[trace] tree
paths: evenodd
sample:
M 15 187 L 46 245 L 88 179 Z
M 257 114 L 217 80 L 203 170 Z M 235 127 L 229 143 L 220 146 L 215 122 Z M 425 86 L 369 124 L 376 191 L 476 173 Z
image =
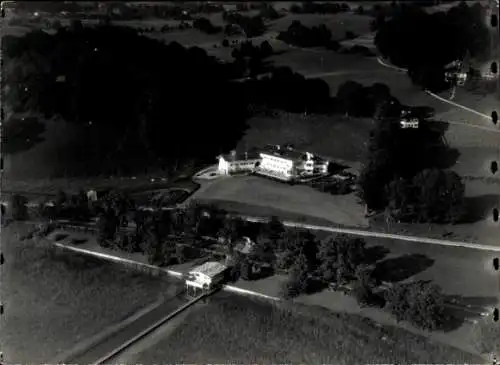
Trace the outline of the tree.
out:
M 55 19 L 54 21 L 53 19 L 52 25 L 52 29 L 58 30 L 62 28 L 62 25 L 60 20 L 59 19 Z
M 357 82 L 351 81 L 347 81 L 339 86 L 336 96 L 339 108 L 346 116 L 353 115 L 355 116 L 357 112 L 360 108 L 361 98 L 363 86 Z
M 57 206 L 61 206 L 65 204 L 67 201 L 67 196 L 65 192 L 61 190 L 57 190 L 59 191 L 57 192 L 55 202 Z
M 271 241 L 275 250 L 279 250 L 283 249 L 283 242 L 281 242 L 284 236 L 285 232 L 285 228 L 282 222 L 276 216 L 272 216 L 269 222 L 265 223 L 262 228 L 263 234 L 267 236 Z
M 273 49 L 269 42 L 267 40 L 263 42 L 262 42 L 260 46 L 260 50 L 263 57 L 268 57 L 272 55 L 273 51 Z
M 377 297 L 373 291 L 377 283 L 373 276 L 373 269 L 366 266 L 359 266 L 356 270 L 355 274 L 356 278 L 356 281 L 354 290 L 354 294 L 358 302 L 362 305 L 368 305 L 375 304 Z
M 117 218 L 114 211 L 111 209 L 106 209 L 101 213 L 99 214 L 97 222 L 97 240 L 99 244 L 104 247 L 108 247 L 110 242 L 114 240 L 117 230 Z
M 351 280 L 355 278 L 356 270 L 363 262 L 365 254 L 365 240 L 358 238 L 352 238 L 344 234 L 340 234 L 335 236 L 331 236 L 320 243 L 317 254 L 317 258 L 319 262 L 319 274 L 325 282 L 335 282 L 342 283 Z
M 439 287 L 424 281 L 419 281 L 407 284 L 398 284 L 391 288 L 386 294 L 386 305 L 399 322 L 405 320 L 425 330 L 434 330 L 440 327 L 444 323 L 446 319 L 444 311 L 444 298 Z
M 222 238 L 229 244 L 237 239 L 241 237 L 244 224 L 243 220 L 238 217 L 228 217 L 223 220 L 218 233 L 218 236 Z
M 13 194 L 15 195 L 12 195 L 10 204 L 11 206 L 11 213 L 12 219 L 17 220 L 24 220 L 28 218 L 28 210 L 27 205 L 28 201 L 26 197 L 23 196 L 18 194 Z
M 416 175 L 412 182 L 415 189 L 415 197 L 418 208 L 418 220 L 426 222 L 436 222 L 440 223 L 449 222 L 454 223 L 459 221 L 463 216 L 464 212 L 465 186 L 460 176 L 454 171 L 434 169 L 427 169 Z
M 240 261 L 239 266 L 239 271 L 241 279 L 245 280 L 246 281 L 251 280 L 252 276 L 252 265 L 250 261 L 245 258 Z

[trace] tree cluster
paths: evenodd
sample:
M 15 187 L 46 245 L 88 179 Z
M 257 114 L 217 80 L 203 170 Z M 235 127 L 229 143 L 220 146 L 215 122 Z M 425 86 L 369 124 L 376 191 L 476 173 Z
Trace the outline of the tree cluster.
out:
M 383 112 L 385 116 L 392 111 L 387 107 L 390 105 L 400 104 L 391 94 L 390 89 L 388 86 L 382 83 L 375 83 L 370 86 L 363 86 L 362 84 L 349 80 L 339 86 L 336 97 L 336 107 L 338 112 L 347 115 L 345 116 L 364 117 L 372 117 Z
M 386 115 L 377 122 L 377 126 L 371 133 L 368 145 L 368 162 L 361 172 L 358 183 L 360 193 L 368 209 L 378 210 L 386 208 L 391 216 L 397 220 L 406 221 L 431 222 L 457 222 L 463 217 L 464 185 L 459 175 L 452 171 L 440 169 L 450 166 L 449 159 L 455 151 L 450 150 L 443 139 L 443 131 L 436 129 L 426 120 L 420 120 L 418 129 L 402 129 L 399 124 L 400 118 L 390 118 Z
M 308 1 L 301 4 L 294 3 L 290 8 L 290 12 L 298 14 L 336 14 L 342 12 L 346 12 L 350 10 L 349 4 L 345 3 L 317 3 Z
M 239 48 L 234 48 L 231 54 L 233 58 L 238 59 L 246 58 L 253 59 L 251 58 L 264 59 L 270 57 L 273 53 L 273 49 L 268 41 L 261 42 L 260 46 L 254 46 L 251 41 L 245 41 L 247 42 L 242 42 Z
M 112 172 L 132 173 L 130 167 L 142 165 L 146 159 L 158 167 L 167 168 L 178 165 L 186 160 L 198 159 L 219 153 L 221 147 L 238 139 L 245 125 L 246 105 L 235 90 L 238 86 L 229 81 L 242 76 L 243 71 L 233 64 L 220 64 L 200 48 L 186 48 L 174 42 L 168 45 L 139 35 L 132 29 L 110 26 L 102 26 L 94 28 L 61 29 L 53 36 L 41 31 L 34 31 L 22 37 L 5 37 L 2 47 L 6 68 L 5 81 L 9 86 L 5 99 L 15 112 L 36 111 L 48 117 L 58 115 L 81 130 L 81 141 L 74 145 L 75 166 L 74 173 Z M 225 130 L 224 138 L 215 130 Z
M 209 19 L 208 19 L 204 17 L 201 17 L 193 21 L 193 28 L 197 29 L 207 34 L 214 34 L 218 33 L 222 31 L 222 28 L 219 26 L 214 26 Z
M 484 10 L 481 4 L 477 3 L 470 7 L 463 2 L 444 13 L 440 12 L 429 14 L 419 7 L 409 5 L 401 6 L 398 11 L 394 13 L 390 19 L 381 23 L 377 22 L 378 31 L 375 40 L 379 52 L 392 63 L 400 67 L 407 68 L 409 75 L 414 83 L 431 90 L 440 90 L 447 87 L 444 77 L 445 66 L 454 60 L 462 60 L 467 53 L 476 58 L 488 56 L 489 46 L 489 31 L 484 22 Z
M 246 100 L 250 100 L 254 103 L 291 112 L 313 112 L 324 113 L 331 112 L 333 106 L 331 102 L 329 87 L 323 80 L 317 79 L 307 79 L 303 76 L 294 72 L 289 67 L 279 67 L 273 69 L 270 76 L 263 77 L 259 80 L 249 80 L 243 83 L 242 92 Z
M 253 16 L 251 17 L 242 15 L 242 14 L 234 12 L 230 13 L 224 12 L 223 14 L 223 18 L 226 23 L 238 25 L 243 31 L 248 38 L 260 36 L 265 32 L 266 28 L 263 19 L 260 15 Z
M 386 302 L 386 306 L 395 317 L 397 321 L 407 321 L 422 329 L 431 331 L 440 328 L 445 322 L 446 318 L 444 310 L 444 296 L 438 286 L 424 281 L 418 281 L 407 284 L 400 284 L 396 285 L 387 291 L 385 296 Z
M 288 44 L 300 47 L 316 47 L 323 46 L 327 47 L 330 46 L 332 34 L 330 30 L 323 24 L 309 28 L 303 25 L 298 20 L 294 20 L 290 25 L 286 31 L 281 31 L 276 38 Z

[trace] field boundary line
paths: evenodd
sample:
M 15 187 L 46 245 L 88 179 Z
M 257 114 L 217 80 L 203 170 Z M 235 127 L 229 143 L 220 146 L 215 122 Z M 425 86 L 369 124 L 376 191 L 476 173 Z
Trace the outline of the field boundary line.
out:
M 48 363 L 57 364 L 67 363 L 69 359 L 73 358 L 113 334 L 119 331 L 136 320 L 158 307 L 165 301 L 162 298 L 140 309 L 122 321 L 111 325 L 107 328 L 96 334 L 82 341 L 60 355 L 55 359 Z
M 489 116 L 480 112 L 470 108 L 457 103 L 450 100 L 448 100 L 440 96 L 435 94 L 429 90 L 425 90 L 426 93 L 431 96 L 441 101 L 456 107 L 470 112 L 487 119 L 491 120 L 491 116 Z
M 391 65 L 385 62 L 380 58 L 382 57 L 378 57 L 376 58 L 378 63 L 387 68 L 388 68 L 401 72 L 407 72 L 408 70 L 404 68 L 396 67 L 398 66 Z
M 425 90 L 425 93 L 441 101 L 456 107 L 467 111 L 475 114 L 484 118 L 491 119 L 491 116 L 489 116 L 471 108 L 465 106 L 444 98 L 428 90 Z M 383 66 L 397 71 L 403 72 L 407 72 L 407 69 L 402 68 L 392 65 L 389 64 L 385 62 L 379 57 L 377 57 L 377 62 Z
M 453 241 L 436 239 L 432 238 L 413 236 L 402 235 L 362 230 L 314 225 L 297 222 L 287 221 L 282 221 L 284 226 L 308 229 L 315 231 L 322 231 L 336 233 L 342 233 L 360 236 L 392 239 L 412 242 L 433 244 L 437 245 L 459 247 L 488 251 L 500 252 L 500 246 L 484 245 L 470 242 L 460 241 Z M 262 217 L 256 217 L 240 215 L 235 215 L 247 221 L 261 223 L 269 220 L 268 218 Z

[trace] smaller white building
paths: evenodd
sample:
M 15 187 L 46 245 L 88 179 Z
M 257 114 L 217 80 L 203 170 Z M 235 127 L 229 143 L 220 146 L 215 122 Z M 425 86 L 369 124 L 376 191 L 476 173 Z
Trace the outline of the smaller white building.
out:
M 243 172 L 250 172 L 254 171 L 259 164 L 261 159 L 258 153 L 254 150 L 247 152 L 241 153 L 237 153 L 234 149 L 230 154 L 226 155 L 222 155 L 218 156 L 219 163 L 218 164 L 218 169 L 219 173 L 224 175 L 228 175 L 232 173 Z
M 219 262 L 207 262 L 191 270 L 188 274 L 185 282 L 188 295 L 196 295 L 200 290 L 205 292 L 211 290 L 224 281 L 227 266 Z
M 404 129 L 412 128 L 414 129 L 418 129 L 419 125 L 419 120 L 416 118 L 411 118 L 409 119 L 402 119 L 400 122 L 400 127 Z

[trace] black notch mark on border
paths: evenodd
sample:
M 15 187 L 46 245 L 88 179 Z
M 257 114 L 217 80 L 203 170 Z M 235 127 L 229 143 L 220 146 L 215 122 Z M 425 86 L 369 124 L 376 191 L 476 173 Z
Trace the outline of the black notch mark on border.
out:
M 498 70 L 498 67 L 497 62 L 492 62 L 490 67 L 490 71 L 494 74 L 497 74 Z
M 494 222 L 498 222 L 499 218 L 499 210 L 496 208 L 494 208 L 493 211 L 493 220 Z
M 499 312 L 498 308 L 495 308 L 493 312 L 493 318 L 496 323 L 499 319 Z
M 498 26 L 498 15 L 496 14 L 492 14 L 490 18 L 490 23 L 491 27 L 495 27 L 494 28 Z
M 498 163 L 497 161 L 492 161 L 490 164 L 490 170 L 493 175 L 495 175 L 498 171 L 499 170 Z
M 500 268 L 500 259 L 498 258 L 494 258 L 493 261 L 493 266 L 496 271 L 498 271 Z
M 498 122 L 498 115 L 497 111 L 492 111 L 491 115 L 491 119 L 494 125 L 496 125 Z
M 4 263 L 5 262 L 3 253 L 0 253 L 0 265 L 3 265 Z

